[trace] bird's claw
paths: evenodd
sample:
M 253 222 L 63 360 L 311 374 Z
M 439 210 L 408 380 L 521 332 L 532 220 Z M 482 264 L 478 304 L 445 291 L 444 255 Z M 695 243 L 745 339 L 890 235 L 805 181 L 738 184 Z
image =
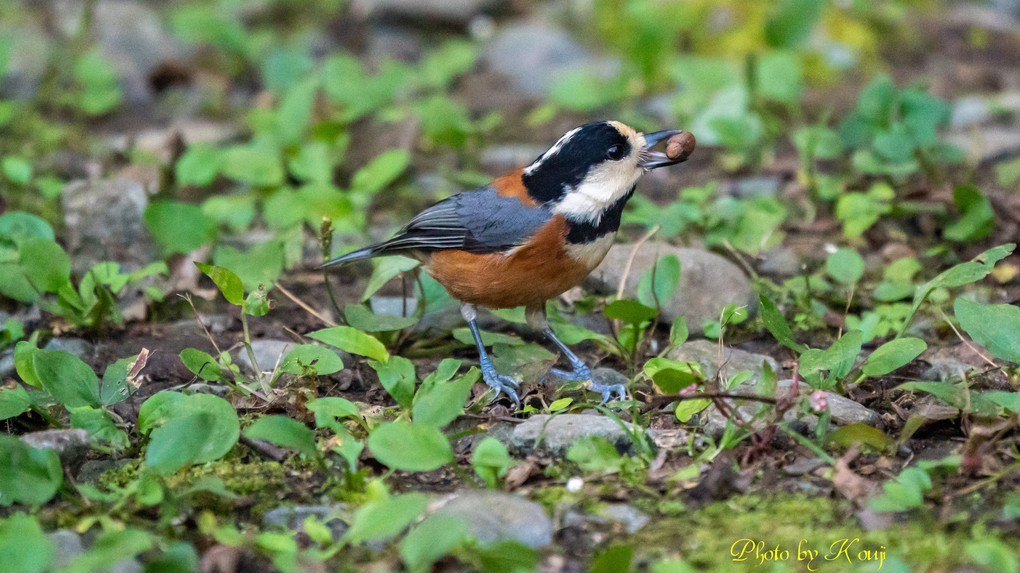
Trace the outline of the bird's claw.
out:
M 601 404 L 614 400 L 625 400 L 627 397 L 626 387 L 622 384 L 601 384 L 593 381 L 589 387 L 590 390 L 601 394 L 602 398 Z
M 483 369 L 483 381 L 497 392 L 496 397 L 498 398 L 500 392 L 505 393 L 513 402 L 516 408 L 520 408 L 520 400 L 516 391 L 520 387 L 520 383 L 512 377 L 500 374 L 493 369 Z
M 579 365 L 572 371 L 567 371 L 555 368 L 551 369 L 550 373 L 559 378 L 565 380 L 575 381 L 582 380 L 590 380 L 589 389 L 602 395 L 602 400 L 601 404 L 614 400 L 625 400 L 627 397 L 626 387 L 621 384 L 602 384 L 595 381 L 589 368 L 583 365 Z

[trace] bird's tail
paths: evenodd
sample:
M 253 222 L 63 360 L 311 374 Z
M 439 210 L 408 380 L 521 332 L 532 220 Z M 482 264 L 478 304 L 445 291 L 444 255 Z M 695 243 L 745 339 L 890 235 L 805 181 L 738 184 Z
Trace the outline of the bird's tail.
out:
M 353 262 L 372 258 L 381 254 L 384 244 L 379 244 L 361 248 L 321 264 L 321 268 L 331 267 L 344 265 Z

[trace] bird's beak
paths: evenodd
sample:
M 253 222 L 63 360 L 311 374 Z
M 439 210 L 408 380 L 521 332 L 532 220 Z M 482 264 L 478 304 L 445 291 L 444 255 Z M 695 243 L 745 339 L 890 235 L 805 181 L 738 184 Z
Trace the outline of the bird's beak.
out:
M 660 142 L 668 139 L 677 134 L 683 133 L 683 130 L 664 130 L 644 135 L 646 144 L 642 154 L 642 158 L 638 165 L 648 170 L 680 163 L 686 160 L 687 156 L 682 156 L 675 159 L 668 158 L 665 153 L 649 150 L 654 146 Z

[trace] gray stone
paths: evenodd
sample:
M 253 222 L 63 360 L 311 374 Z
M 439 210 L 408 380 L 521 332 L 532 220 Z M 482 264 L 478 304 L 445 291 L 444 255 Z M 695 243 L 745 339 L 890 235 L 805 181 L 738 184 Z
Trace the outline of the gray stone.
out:
M 758 268 L 759 272 L 784 278 L 801 274 L 803 262 L 793 249 L 783 246 L 778 246 L 761 254 L 761 262 Z
M 634 447 L 630 433 L 614 420 L 602 415 L 578 414 L 562 414 L 554 416 L 539 414 L 531 417 L 523 423 L 516 426 L 511 437 L 511 446 L 524 456 L 534 454 L 561 457 L 565 456 L 570 447 L 584 438 L 596 436 L 604 438 L 614 445 L 619 452 L 633 453 Z M 632 431 L 634 427 L 630 423 L 625 423 Z
M 53 543 L 55 549 L 53 559 L 51 566 L 54 571 L 59 570 L 71 563 L 76 558 L 84 554 L 84 547 L 80 536 L 72 530 L 66 529 L 59 529 L 46 534 L 47 538 Z
M 83 463 L 77 474 L 75 479 L 80 483 L 88 483 L 96 481 L 101 476 L 108 471 L 121 468 L 131 463 L 135 463 L 138 460 L 128 459 L 122 459 L 118 460 L 108 459 L 103 459 L 99 460 L 88 460 Z
M 273 371 L 282 361 L 299 343 L 287 340 L 264 339 L 252 341 L 251 346 L 257 362 L 260 369 L 265 372 Z M 236 351 L 235 361 L 241 366 L 250 370 L 254 370 L 246 350 L 243 346 Z M 351 356 L 345 352 L 326 346 L 338 354 L 345 365 L 352 362 Z
M 143 221 L 143 215 L 149 201 L 142 184 L 133 181 L 115 180 L 75 181 L 66 185 L 62 198 L 65 221 L 68 253 L 71 257 L 73 270 L 77 273 L 84 273 L 96 263 L 102 261 L 114 261 L 122 264 L 122 271 L 136 270 L 158 259 L 155 247 Z
M 40 81 L 45 73 L 50 55 L 50 42 L 46 33 L 38 22 L 29 20 L 32 15 L 26 10 L 14 10 L 23 13 L 16 17 L 20 21 L 0 23 L 0 37 L 7 38 L 15 49 L 9 50 L 6 73 L 0 85 L 0 95 L 20 100 L 29 100 L 37 95 Z
M 132 103 L 148 103 L 152 99 L 150 75 L 161 63 L 183 60 L 190 56 L 192 50 L 179 41 L 163 24 L 159 14 L 148 4 L 129 0 L 99 0 L 95 5 L 91 28 L 94 38 L 105 56 L 117 70 L 120 77 L 126 101 Z M 69 37 L 73 36 L 79 28 L 84 4 L 73 0 L 59 0 L 55 11 L 63 17 L 59 24 Z
M 650 521 L 649 516 L 637 509 L 629 505 L 622 503 L 608 505 L 599 513 L 604 516 L 612 520 L 623 524 L 627 533 L 632 534 L 636 532 Z
M 89 448 L 89 434 L 83 429 L 53 429 L 29 433 L 21 436 L 22 441 L 31 447 L 38 449 L 50 449 L 55 451 L 59 456 L 62 465 L 71 469 L 72 473 L 76 472 L 84 460 Z
M 963 97 L 954 102 L 950 122 L 950 127 L 957 128 L 971 126 L 983 123 L 989 120 L 994 116 L 993 107 L 988 98 L 973 95 Z
M 881 427 L 881 419 L 876 412 L 852 400 L 834 393 L 826 392 L 826 399 L 833 424 L 839 426 L 859 423 L 877 427 Z M 721 435 L 725 429 L 728 420 L 713 406 L 709 406 L 701 415 L 703 430 L 715 436 Z M 812 431 L 817 426 L 818 416 L 813 413 L 801 412 L 796 408 L 792 408 L 783 415 L 786 422 L 803 421 Z M 752 402 L 745 402 L 737 408 L 744 420 L 750 420 L 761 408 L 763 404 Z M 778 380 L 776 396 L 785 396 L 789 391 L 792 380 Z M 754 393 L 754 387 L 750 382 L 733 389 L 733 393 Z M 765 419 L 755 419 L 750 426 L 756 431 L 765 428 Z M 799 389 L 802 395 L 810 394 L 813 390 L 807 384 L 801 383 Z M 734 406 L 734 401 L 727 400 L 728 405 Z
M 564 31 L 537 22 L 517 22 L 503 26 L 497 32 L 484 50 L 482 62 L 489 70 L 507 77 L 515 90 L 526 97 L 545 98 L 553 84 L 563 75 L 582 70 L 604 77 L 610 77 L 619 72 L 620 61 L 594 57 Z
M 819 468 L 828 465 L 825 461 L 820 458 L 798 457 L 795 461 L 787 465 L 782 468 L 785 473 L 792 476 L 800 476 L 814 471 Z
M 342 504 L 329 506 L 299 505 L 278 507 L 266 513 L 262 520 L 263 528 L 276 527 L 298 531 L 302 531 L 303 523 L 308 517 L 313 516 L 328 527 L 335 541 L 339 540 L 346 532 L 349 526 L 340 516 L 346 511 L 346 505 Z
M 763 177 L 751 177 L 740 179 L 734 183 L 736 195 L 742 198 L 763 197 L 775 197 L 779 192 L 781 188 L 781 183 L 778 178 L 761 176 Z
M 499 492 L 486 491 L 461 493 L 444 502 L 435 510 L 434 514 L 456 516 L 465 520 L 469 532 L 480 544 L 487 545 L 499 541 L 515 541 L 532 548 L 542 548 L 552 543 L 552 523 L 542 506 L 521 496 Z
M 981 162 L 991 161 L 1020 152 L 1020 131 L 1016 127 L 986 126 L 979 129 L 969 129 L 953 132 L 946 136 L 946 142 L 959 147 L 963 150 L 969 159 Z
M 681 275 L 680 284 L 672 298 L 662 305 L 660 320 L 669 324 L 679 316 L 684 316 L 692 336 L 702 336 L 702 326 L 705 322 L 718 320 L 722 309 L 730 303 L 748 307 L 749 316 L 757 313 L 757 296 L 749 280 L 740 268 L 725 258 L 700 249 L 674 247 L 670 245 L 645 243 L 637 251 L 628 274 L 624 291 L 626 296 L 635 297 L 638 283 L 645 272 L 653 267 L 660 258 L 670 255 L 677 256 L 681 264 Z M 589 277 L 585 284 L 589 289 L 604 292 L 615 292 L 633 249 L 633 244 L 617 244 L 612 247 L 602 262 Z
M 0 353 L 0 379 L 6 378 L 14 373 L 16 369 L 14 358 L 14 353 L 13 348 Z
M 431 25 L 437 22 L 465 26 L 475 17 L 502 10 L 511 3 L 507 0 L 353 0 L 352 10 L 361 17 L 370 17 L 396 19 L 425 26 Z
M 84 361 L 90 361 L 94 348 L 93 344 L 85 340 L 77 338 L 52 338 L 43 348 L 47 350 L 59 350 L 67 352 Z
M 721 358 L 718 344 L 707 340 L 691 340 L 668 353 L 666 357 L 672 360 L 698 362 L 702 367 L 708 380 L 716 377 L 722 364 L 725 368 L 724 377 L 729 377 L 743 370 L 751 370 L 752 376 L 744 385 L 752 387 L 761 380 L 764 371 L 763 364 L 768 363 L 774 372 L 779 372 L 779 365 L 771 356 L 757 354 L 734 348 L 725 347 Z
M 592 370 L 592 376 L 598 383 L 609 385 L 614 385 L 618 384 L 622 385 L 626 388 L 629 388 L 630 380 L 626 375 L 613 369 L 606 367 L 600 367 Z

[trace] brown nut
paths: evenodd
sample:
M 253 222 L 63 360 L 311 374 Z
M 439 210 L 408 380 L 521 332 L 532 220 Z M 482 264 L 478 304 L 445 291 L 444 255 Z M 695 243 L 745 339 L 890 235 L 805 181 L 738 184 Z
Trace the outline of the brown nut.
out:
M 694 151 L 696 144 L 696 138 L 689 132 L 685 131 L 672 136 L 668 139 L 666 145 L 666 154 L 669 159 L 674 160 L 685 160 Z

